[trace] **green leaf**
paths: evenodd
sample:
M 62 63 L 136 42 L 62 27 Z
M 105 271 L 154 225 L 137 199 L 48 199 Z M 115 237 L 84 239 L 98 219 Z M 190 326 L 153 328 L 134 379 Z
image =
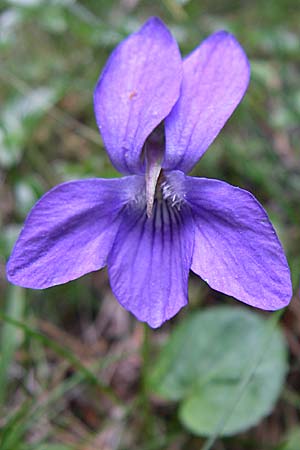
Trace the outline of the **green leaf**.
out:
M 268 322 L 257 314 L 245 309 L 228 307 L 217 307 L 201 312 L 195 313 L 184 321 L 175 331 L 162 351 L 149 379 L 150 388 L 159 395 L 167 399 L 180 401 L 179 416 L 182 423 L 193 433 L 210 437 L 223 419 L 224 421 L 220 435 L 232 435 L 253 426 L 271 411 L 280 393 L 286 373 L 286 348 L 284 339 L 279 329 L 271 330 Z M 257 364 L 235 405 L 231 404 L 238 394 L 241 384 L 251 371 L 256 360 Z

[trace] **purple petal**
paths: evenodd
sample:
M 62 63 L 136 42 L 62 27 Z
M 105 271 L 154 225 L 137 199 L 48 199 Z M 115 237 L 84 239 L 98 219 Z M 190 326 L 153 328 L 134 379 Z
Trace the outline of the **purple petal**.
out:
M 90 179 L 64 183 L 54 188 L 43 196 L 30 212 L 7 266 L 7 275 L 10 282 L 25 287 L 40 289 L 70 281 L 92 271 L 98 270 L 106 264 L 107 255 L 111 248 L 118 228 L 120 210 L 135 193 L 142 178 L 133 176 L 115 180 L 97 179 Z
M 118 233 L 108 260 L 108 269 L 112 289 L 121 305 L 136 316 L 139 320 L 147 322 L 153 328 L 159 327 L 162 323 L 175 315 L 181 308 L 187 304 L 187 298 L 188 276 L 191 262 L 193 246 L 193 228 L 192 219 L 188 207 L 181 211 L 167 206 L 164 202 L 155 202 L 151 218 L 147 217 L 145 208 L 128 208 L 124 213 Z
M 180 98 L 165 121 L 166 139 L 166 154 L 163 167 L 167 169 L 179 169 L 185 172 L 190 171 L 196 162 L 201 157 L 220 131 L 242 98 L 249 82 L 250 70 L 247 58 L 243 50 L 234 37 L 226 32 L 221 31 L 209 37 L 192 53 L 184 60 L 183 68 L 184 72 Z
M 186 177 L 186 198 L 192 209 L 195 223 L 195 239 L 193 259 L 191 269 L 208 283 L 212 288 L 234 297 L 248 304 L 262 309 L 271 310 L 280 309 L 288 304 L 292 295 L 292 291 L 289 268 L 281 245 L 264 209 L 250 193 L 221 181 L 209 179 Z
M 94 95 L 94 104 L 97 123 L 112 162 L 119 171 L 125 173 L 138 173 L 143 170 L 141 158 L 142 147 L 147 137 L 169 113 L 178 98 L 182 75 L 182 62 L 176 42 L 164 24 L 158 18 L 150 18 L 138 32 L 131 35 L 114 50 L 97 84 Z

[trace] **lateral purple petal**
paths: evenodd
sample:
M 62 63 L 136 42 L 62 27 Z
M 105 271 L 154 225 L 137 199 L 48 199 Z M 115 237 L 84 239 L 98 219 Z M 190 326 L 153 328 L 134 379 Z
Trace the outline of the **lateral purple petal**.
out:
M 175 315 L 187 302 L 188 276 L 191 262 L 193 247 L 193 232 L 192 219 L 188 208 L 180 212 L 170 209 L 163 203 L 155 203 L 151 218 L 147 218 L 146 210 L 128 208 L 123 214 L 122 221 L 111 252 L 108 259 L 108 269 L 111 286 L 116 297 L 121 305 L 136 316 L 138 320 L 146 322 L 153 328 L 159 327 L 162 323 Z
M 16 244 L 7 266 L 7 275 L 10 282 L 27 288 L 41 289 L 64 283 L 77 278 L 89 272 L 97 270 L 105 265 L 108 253 L 112 246 L 118 227 L 120 210 L 138 188 L 141 177 L 126 177 L 121 179 L 90 179 L 64 183 L 54 188 L 43 196 L 32 209 Z
M 165 122 L 166 142 L 166 153 L 163 167 L 167 169 L 179 169 L 186 173 L 190 171 L 197 161 L 204 153 L 220 131 L 242 98 L 248 85 L 250 73 L 249 63 L 243 50 L 234 37 L 227 32 L 221 31 L 209 37 L 184 60 L 183 67 L 183 78 L 181 92 L 179 99 Z
M 169 113 L 178 98 L 182 76 L 182 63 L 177 44 L 164 24 L 158 18 L 150 18 L 138 32 L 131 35 L 116 48 L 110 57 L 96 87 L 94 95 L 94 104 L 96 120 L 112 163 L 121 173 L 139 173 L 144 170 L 141 155 L 143 145 L 147 137 Z
M 292 289 L 289 268 L 281 245 L 264 209 L 250 193 L 221 181 L 209 179 L 186 177 L 186 198 L 192 209 L 195 225 L 195 240 L 193 258 L 191 269 L 202 278 L 214 289 L 236 298 L 252 306 L 267 310 L 275 310 L 285 307 L 290 301 L 292 294 Z

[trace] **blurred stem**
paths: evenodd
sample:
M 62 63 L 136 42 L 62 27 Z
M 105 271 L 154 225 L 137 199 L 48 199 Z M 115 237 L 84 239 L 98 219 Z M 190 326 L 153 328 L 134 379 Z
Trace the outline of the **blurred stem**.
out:
M 175 20 L 183 20 L 188 18 L 187 14 L 184 10 L 181 5 L 173 0 L 163 0 L 163 2 L 165 6 L 172 15 Z
M 9 380 L 9 370 L 12 363 L 14 354 L 21 342 L 22 338 L 18 330 L 8 322 L 4 322 L 1 330 L 0 345 L 0 351 L 1 355 L 0 360 L 0 407 L 4 406 L 7 394 L 7 388 Z M 24 290 L 16 286 L 10 285 L 8 291 L 7 301 L 5 308 L 6 313 L 14 319 L 20 319 L 23 315 L 25 302 L 24 295 Z
M 147 324 L 143 324 L 144 335 L 143 335 L 142 356 L 142 361 L 143 365 L 142 368 L 142 378 L 143 388 L 145 388 L 147 372 L 149 361 L 149 355 L 150 341 L 149 334 L 150 334 L 148 325 Z
M 47 184 L 50 189 L 53 185 L 57 184 L 62 180 L 58 180 L 58 179 L 54 171 L 51 167 L 41 151 L 32 144 L 30 144 L 26 149 L 25 155 L 31 167 L 37 172 L 42 175 Z
M 286 388 L 283 392 L 283 399 L 299 410 L 300 410 L 300 395 L 296 392 L 290 389 Z
M 140 398 L 142 409 L 143 419 L 142 424 L 143 432 L 148 436 L 152 427 L 151 422 L 151 413 L 150 404 L 147 386 L 147 378 L 149 366 L 150 344 L 150 330 L 147 324 L 144 322 L 143 327 L 144 334 L 143 335 L 143 342 L 141 350 L 141 359 L 142 363 L 141 372 L 141 389 Z

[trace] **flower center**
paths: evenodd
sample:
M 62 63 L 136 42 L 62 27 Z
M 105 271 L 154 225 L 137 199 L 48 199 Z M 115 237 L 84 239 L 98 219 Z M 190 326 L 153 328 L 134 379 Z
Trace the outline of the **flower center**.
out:
M 184 200 L 180 194 L 176 191 L 173 185 L 166 180 L 161 183 L 161 190 L 163 198 L 167 204 L 173 208 L 175 208 L 179 211 L 184 201 Z
M 161 216 L 166 221 L 175 213 L 180 211 L 185 202 L 185 196 L 180 182 L 178 182 L 178 178 L 174 172 L 166 172 L 161 168 L 156 182 L 153 197 L 151 197 L 151 211 L 149 215 L 147 192 L 147 179 L 142 189 L 137 192 L 131 203 L 133 207 L 137 207 L 141 210 L 146 210 L 148 218 L 153 218 L 156 222 L 156 217 L 158 214 L 158 220 Z

